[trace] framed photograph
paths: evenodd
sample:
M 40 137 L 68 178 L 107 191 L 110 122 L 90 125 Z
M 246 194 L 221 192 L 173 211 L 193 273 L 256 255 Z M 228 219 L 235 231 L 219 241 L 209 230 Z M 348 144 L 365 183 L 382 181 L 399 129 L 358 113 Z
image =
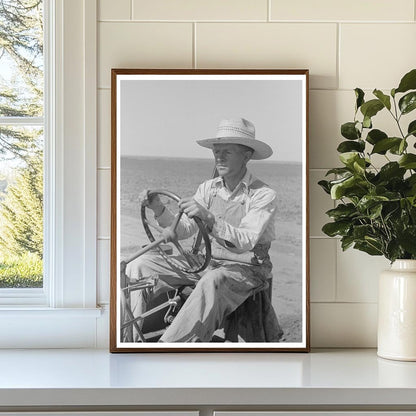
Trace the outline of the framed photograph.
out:
M 179 70 L 113 69 L 111 89 L 112 147 L 110 352 L 252 352 L 309 351 L 308 90 L 308 70 Z

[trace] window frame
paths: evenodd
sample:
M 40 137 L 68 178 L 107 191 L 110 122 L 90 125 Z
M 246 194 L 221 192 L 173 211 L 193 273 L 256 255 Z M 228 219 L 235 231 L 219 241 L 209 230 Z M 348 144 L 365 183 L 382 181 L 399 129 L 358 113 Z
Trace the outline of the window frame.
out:
M 96 305 L 96 147 L 96 43 L 97 9 L 96 0 L 44 0 L 45 26 L 45 137 L 53 137 L 54 141 L 45 139 L 44 232 L 45 239 L 44 280 L 44 289 L 7 289 L 1 294 L 0 319 L 0 332 L 7 335 L 0 340 L 0 347 L 96 347 L 97 318 L 101 315 Z
M 50 61 L 49 41 L 48 37 L 51 32 L 49 28 L 50 21 L 49 16 L 50 11 L 49 9 L 52 4 L 53 0 L 43 0 L 44 26 L 45 30 L 43 35 L 44 41 L 44 66 L 45 70 L 44 77 L 44 97 L 43 101 L 44 109 L 44 115 L 41 117 L 20 117 L 0 116 L 0 124 L 15 127 L 26 127 L 30 126 L 43 127 L 44 131 L 44 138 L 48 136 L 47 127 L 47 108 L 50 92 L 47 69 L 48 68 L 47 61 Z M 5 288 L 0 289 L 0 307 L 7 305 L 19 306 L 17 305 L 46 306 L 49 301 L 48 291 L 50 271 L 48 263 L 44 259 L 43 264 L 43 288 L 24 288 L 20 289 L 14 288 Z M 49 242 L 46 238 L 46 226 L 48 219 L 45 215 L 45 207 L 43 215 L 44 225 L 43 235 L 44 243 L 48 244 Z M 45 202 L 46 191 L 45 193 L 45 173 L 44 175 L 44 207 L 48 204 L 49 197 Z M 46 169 L 45 156 L 44 157 L 44 167 Z M 44 147 L 44 155 L 48 152 Z M 45 144 L 48 140 L 44 140 Z

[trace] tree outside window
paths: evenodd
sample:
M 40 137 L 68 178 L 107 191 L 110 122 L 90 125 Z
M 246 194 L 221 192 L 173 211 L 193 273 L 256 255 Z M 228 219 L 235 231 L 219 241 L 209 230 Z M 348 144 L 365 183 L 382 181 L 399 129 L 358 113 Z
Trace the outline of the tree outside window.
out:
M 0 0 L 0 288 L 34 288 L 43 286 L 43 191 L 44 101 L 43 2 L 39 0 Z

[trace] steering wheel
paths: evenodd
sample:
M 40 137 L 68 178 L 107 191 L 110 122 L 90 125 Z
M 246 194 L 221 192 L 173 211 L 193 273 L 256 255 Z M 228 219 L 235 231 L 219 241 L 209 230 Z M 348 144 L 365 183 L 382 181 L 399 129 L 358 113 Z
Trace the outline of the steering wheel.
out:
M 180 244 L 177 237 L 176 228 L 183 214 L 182 210 L 177 214 L 175 219 L 170 227 L 162 230 L 162 238 L 156 240 L 150 229 L 150 224 L 146 216 L 146 207 L 142 202 L 141 209 L 141 217 L 144 228 L 148 237 L 152 244 L 147 247 L 151 248 L 156 247 L 160 254 L 172 268 L 187 273 L 197 273 L 203 271 L 208 265 L 211 259 L 211 246 L 207 230 L 200 218 L 194 217 L 191 219 L 197 224 L 199 231 L 191 251 L 185 250 Z M 189 266 L 189 268 L 180 265 L 174 262 L 163 250 L 159 245 L 163 242 L 172 242 L 180 253 L 185 259 Z M 178 203 L 181 198 L 172 192 L 161 190 L 156 190 L 148 192 L 148 197 L 151 198 L 157 195 L 162 195 L 171 199 Z M 200 250 L 202 240 L 205 244 L 205 253 L 201 255 Z

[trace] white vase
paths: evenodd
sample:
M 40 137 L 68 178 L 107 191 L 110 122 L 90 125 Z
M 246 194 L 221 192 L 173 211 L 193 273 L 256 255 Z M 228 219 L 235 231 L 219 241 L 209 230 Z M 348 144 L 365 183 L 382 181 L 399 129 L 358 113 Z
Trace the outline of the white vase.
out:
M 390 269 L 382 272 L 379 279 L 378 329 L 378 356 L 389 359 L 407 361 L 416 361 L 416 260 L 397 260 L 392 264 Z

